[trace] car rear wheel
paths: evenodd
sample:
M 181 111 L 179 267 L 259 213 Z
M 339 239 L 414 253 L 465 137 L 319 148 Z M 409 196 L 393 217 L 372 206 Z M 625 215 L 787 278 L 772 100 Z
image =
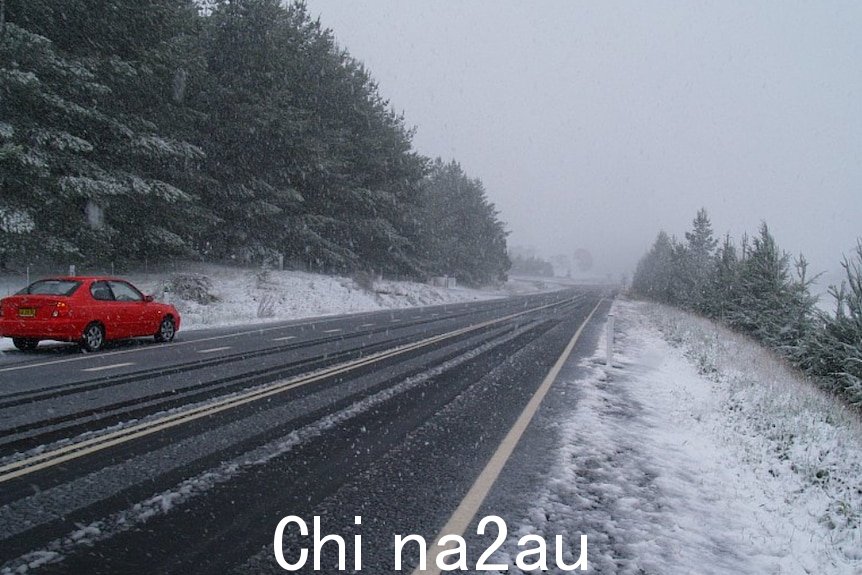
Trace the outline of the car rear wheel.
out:
M 169 342 L 173 340 L 176 332 L 175 323 L 171 316 L 165 316 L 161 322 L 159 328 L 154 337 L 157 342 Z
M 82 334 L 82 338 L 80 343 L 81 347 L 84 351 L 93 352 L 101 350 L 105 342 L 105 334 L 104 327 L 98 323 L 94 322 L 87 325 Z
M 29 338 L 13 338 L 13 345 L 18 349 L 22 351 L 30 351 L 35 350 L 38 344 L 38 340 Z

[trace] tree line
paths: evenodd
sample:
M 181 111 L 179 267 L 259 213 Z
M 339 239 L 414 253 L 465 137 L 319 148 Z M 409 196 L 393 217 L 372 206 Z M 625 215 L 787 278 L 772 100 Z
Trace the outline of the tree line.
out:
M 517 254 L 510 255 L 511 265 L 511 272 L 519 275 L 549 277 L 554 277 L 554 268 L 552 263 L 539 257 L 532 255 L 523 255 Z
M 302 1 L 284 5 L 278 0 L 218 0 L 202 6 L 192 0 L 151 0 L 145 3 L 116 0 L 3 0 L 0 45 L 0 268 L 31 260 L 92 263 L 140 261 L 157 257 L 227 259 L 261 262 L 283 255 L 291 265 L 325 273 L 367 270 L 413 278 L 447 274 L 471 285 L 503 279 L 508 269 L 505 228 L 479 180 L 466 175 L 457 162 L 431 160 L 412 149 L 413 131 L 384 99 L 368 69 L 336 43 L 332 32 L 310 17 Z
M 728 235 L 720 240 L 714 236 L 707 212 L 702 209 L 697 214 L 683 242 L 660 232 L 651 248 L 638 264 L 631 287 L 635 294 L 701 314 L 751 336 L 775 350 L 816 380 L 824 388 L 838 395 L 855 407 L 862 407 L 862 241 L 857 245 L 855 253 L 841 262 L 846 276 L 840 285 L 830 287 L 829 292 L 834 301 L 834 312 L 825 312 L 817 306 L 817 297 L 810 292 L 814 278 L 809 275 L 808 264 L 804 257 L 792 258 L 778 246 L 765 222 L 753 237 L 744 236 L 737 246 Z

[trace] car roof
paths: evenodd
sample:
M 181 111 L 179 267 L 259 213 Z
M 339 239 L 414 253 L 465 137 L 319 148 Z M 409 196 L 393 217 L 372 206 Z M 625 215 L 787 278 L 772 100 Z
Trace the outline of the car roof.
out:
M 36 281 L 52 281 L 50 280 L 69 281 L 83 282 L 90 281 L 120 281 L 127 282 L 128 280 L 112 276 L 53 276 L 43 278 Z

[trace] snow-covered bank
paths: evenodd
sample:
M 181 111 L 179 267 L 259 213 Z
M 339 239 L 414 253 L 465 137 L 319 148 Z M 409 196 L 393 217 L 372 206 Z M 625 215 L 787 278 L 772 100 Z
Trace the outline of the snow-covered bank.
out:
M 862 574 L 862 426 L 857 416 L 806 382 L 766 350 L 710 322 L 672 309 L 640 302 L 619 301 L 614 305 L 617 319 L 616 361 L 611 370 L 602 365 L 604 342 L 600 341 L 597 354 L 562 382 L 566 396 L 576 397 L 571 416 L 561 423 L 557 464 L 534 497 L 515 537 L 526 533 L 567 534 L 567 541 L 582 533 L 588 535 L 590 572 L 608 574 Z M 517 555 L 517 538 L 507 542 L 505 562 Z
M 177 306 L 182 315 L 185 329 L 293 319 L 479 300 L 505 296 L 505 291 L 486 291 L 461 288 L 445 288 L 410 282 L 382 280 L 363 287 L 352 278 L 291 271 L 259 271 L 210 266 L 203 273 L 212 283 L 213 302 L 202 304 L 162 290 L 168 277 L 140 277 L 139 281 L 143 287 Z

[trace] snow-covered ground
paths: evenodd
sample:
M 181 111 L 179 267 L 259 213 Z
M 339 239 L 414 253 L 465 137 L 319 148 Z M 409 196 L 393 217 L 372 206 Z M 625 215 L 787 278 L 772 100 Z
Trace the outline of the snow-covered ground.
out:
M 464 288 L 447 289 L 418 283 L 384 280 L 375 282 L 370 289 L 362 289 L 353 278 L 289 271 L 259 271 L 209 266 L 204 274 L 213 282 L 212 294 L 218 299 L 204 305 L 180 298 L 170 292 L 164 293 L 162 288 L 167 278 L 160 276 L 139 278 L 142 288 L 177 306 L 182 315 L 185 329 L 295 319 L 301 318 L 470 301 L 504 296 L 506 292 L 473 290 Z
M 374 282 L 373 287 L 364 289 L 352 278 L 291 271 L 262 270 L 203 264 L 188 264 L 183 271 L 160 273 L 135 273 L 123 275 L 146 293 L 154 293 L 159 300 L 173 303 L 181 313 L 183 330 L 232 325 L 237 325 L 332 315 L 490 299 L 515 294 L 562 289 L 562 285 L 527 278 L 523 279 L 514 278 L 497 289 L 442 288 L 414 282 L 381 280 Z M 205 276 L 210 281 L 213 300 L 205 304 L 180 297 L 163 288 L 178 274 Z M 26 285 L 24 277 L 0 277 L 0 297 L 13 293 Z M 0 350 L 13 348 L 10 339 L 0 337 Z
M 859 417 L 813 387 L 773 355 L 751 341 L 689 314 L 657 305 L 623 300 L 614 304 L 617 321 L 614 367 L 603 366 L 604 341 L 599 342 L 597 355 L 582 362 L 562 384 L 567 397 L 578 397 L 570 417 L 562 421 L 557 464 L 531 502 L 500 559 L 511 564 L 518 551 L 516 538 L 528 533 L 544 533 L 548 542 L 561 533 L 577 547 L 578 534 L 588 535 L 589 572 L 608 574 L 861 574 L 862 570 L 862 429 Z

